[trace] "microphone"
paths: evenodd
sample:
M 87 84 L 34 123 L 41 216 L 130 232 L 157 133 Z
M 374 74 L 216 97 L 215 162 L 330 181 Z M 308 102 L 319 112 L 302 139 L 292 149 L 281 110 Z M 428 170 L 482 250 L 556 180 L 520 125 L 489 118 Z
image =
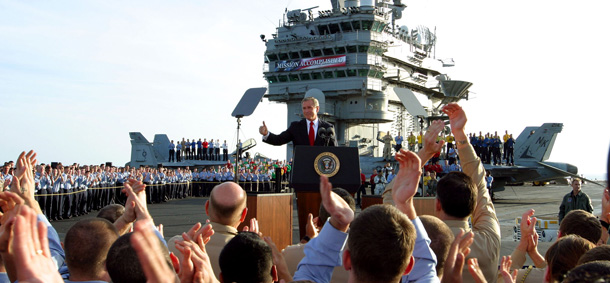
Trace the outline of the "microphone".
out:
M 333 141 L 333 145 L 335 140 L 335 134 L 334 129 L 335 128 L 331 127 L 326 130 L 327 132 L 328 140 L 326 142 L 328 147 L 329 141 Z
M 332 128 L 328 128 L 327 130 L 327 134 L 330 139 L 334 139 L 335 134 L 334 129 L 335 128 L 330 127 Z
M 318 136 L 326 140 L 328 139 L 327 134 L 327 132 L 325 128 L 321 127 L 318 130 Z

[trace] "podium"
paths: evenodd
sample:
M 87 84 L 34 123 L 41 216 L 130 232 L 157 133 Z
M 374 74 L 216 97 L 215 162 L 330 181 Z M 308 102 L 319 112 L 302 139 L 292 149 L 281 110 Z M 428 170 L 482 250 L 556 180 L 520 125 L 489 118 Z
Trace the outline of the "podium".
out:
M 250 219 L 254 217 L 258 220 L 260 230 L 264 236 L 270 236 L 280 251 L 287 246 L 292 244 L 293 208 L 292 193 L 247 193 L 247 204 L 248 211 L 244 222 L 238 227 L 238 231 L 242 231 L 244 226 L 250 226 Z
M 361 185 L 358 149 L 354 147 L 334 147 L 312 146 L 296 146 L 294 155 L 292 175 L 290 185 L 295 190 L 297 198 L 297 205 L 299 221 L 299 233 L 301 238 L 305 237 L 307 218 L 308 214 L 312 213 L 314 217 L 318 215 L 321 202 L 321 197 L 319 191 L 320 176 L 324 175 L 328 177 L 334 188 L 340 187 L 348 191 L 353 195 Z

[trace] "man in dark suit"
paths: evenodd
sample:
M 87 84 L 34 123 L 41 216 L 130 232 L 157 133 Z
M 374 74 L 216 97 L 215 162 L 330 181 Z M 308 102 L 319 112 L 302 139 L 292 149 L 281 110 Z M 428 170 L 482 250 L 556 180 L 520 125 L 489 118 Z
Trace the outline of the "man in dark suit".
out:
M 313 97 L 307 97 L 302 100 L 302 106 L 303 116 L 306 118 L 299 121 L 292 122 L 288 129 L 278 135 L 269 132 L 264 122 L 262 126 L 259 128 L 259 132 L 263 137 L 263 141 L 269 144 L 276 145 L 282 145 L 292 141 L 294 146 L 300 145 L 321 146 L 337 146 L 336 138 L 331 139 L 326 145 L 326 140 L 318 134 L 319 129 L 323 128 L 327 130 L 332 129 L 332 125 L 326 122 L 319 120 L 317 114 L 319 110 L 319 103 L 317 99 Z

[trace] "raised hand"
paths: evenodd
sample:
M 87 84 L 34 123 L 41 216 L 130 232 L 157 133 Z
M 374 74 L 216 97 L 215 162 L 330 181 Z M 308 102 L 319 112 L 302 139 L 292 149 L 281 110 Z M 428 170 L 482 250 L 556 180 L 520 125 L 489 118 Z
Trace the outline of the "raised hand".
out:
M 2 208 L 2 212 L 0 212 L 0 224 L 3 224 L 12 216 L 11 213 L 16 206 L 24 204 L 24 200 L 16 194 L 7 190 L 6 192 L 0 192 L 0 208 Z
M 417 216 L 412 201 L 417 191 L 420 177 L 422 173 L 421 168 L 421 162 L 418 156 L 413 152 L 402 149 L 394 156 L 399 163 L 400 169 L 394 179 L 394 185 L 392 191 L 392 198 L 397 208 L 404 213 L 411 219 L 415 219 Z
M 180 265 L 178 275 L 182 282 L 218 282 L 214 275 L 210 260 L 205 248 L 205 244 L 210 240 L 210 236 L 214 234 L 214 232 L 210 224 L 204 225 L 202 229 L 198 227 L 202 226 L 198 222 L 186 233 L 182 233 L 183 240 L 177 241 L 176 244 L 176 248 L 182 253 L 183 257 L 180 262 Z M 188 234 L 195 235 L 193 240 Z
M 462 229 L 459 234 L 455 238 L 449 250 L 445 264 L 444 269 L 444 274 L 441 282 L 462 282 L 462 272 L 465 261 L 466 256 L 470 253 L 470 248 L 469 248 L 473 241 L 474 235 L 472 232 L 465 233 Z
M 33 170 L 36 163 L 36 153 L 32 150 L 27 153 L 23 152 L 18 157 L 15 174 L 11 183 L 11 192 L 15 193 L 25 201 L 25 204 L 32 208 L 38 214 L 42 214 L 42 212 L 37 201 L 35 200 L 34 195 L 35 189 L 34 170 Z
M 137 254 L 148 282 L 175 282 L 176 276 L 175 272 L 171 270 L 163 256 L 163 251 L 160 246 L 157 237 L 153 231 L 152 221 L 148 220 L 136 222 L 135 229 L 130 240 L 133 247 Z
M 466 115 L 462 107 L 455 103 L 450 103 L 443 107 L 442 111 L 447 114 L 449 118 L 452 131 L 455 135 L 456 131 L 459 132 L 463 132 L 467 121 Z
M 192 241 L 196 243 L 198 243 L 200 237 L 203 241 L 203 245 L 207 244 L 209 242 L 210 238 L 214 233 L 213 229 L 212 224 L 207 223 L 207 224 L 203 226 L 199 223 L 196 223 L 190 230 L 182 235 L 183 240 L 188 241 Z M 199 247 L 202 249 L 205 247 L 201 246 Z
M 515 269 L 511 274 L 510 270 L 512 263 L 511 256 L 503 256 L 500 265 L 500 270 L 499 270 L 503 278 L 505 283 L 514 283 L 516 279 L 518 271 L 518 270 Z
M 485 283 L 487 282 L 481 269 L 478 263 L 478 259 L 476 258 L 470 258 L 467 263 L 468 265 L 468 270 L 471 275 L 474 279 L 476 283 Z
M 322 175 L 320 178 L 320 192 L 323 206 L 331 216 L 329 223 L 336 229 L 347 233 L 350 223 L 354 220 L 354 212 L 345 201 L 338 195 L 332 191 L 332 184 L 329 182 L 328 177 Z
M 22 282 L 63 282 L 63 280 L 57 271 L 57 268 L 51 256 L 47 238 L 47 228 L 44 222 L 38 222 L 36 212 L 28 207 L 22 206 L 21 210 L 15 218 L 13 226 L 13 238 L 10 249 L 14 252 L 16 275 L 16 279 Z
M 128 198 L 127 197 L 126 206 L 129 202 L 131 205 L 135 204 L 134 209 L 136 220 L 147 219 L 152 219 L 148 211 L 146 201 L 145 189 L 146 185 L 141 182 L 130 179 L 124 185 L 123 192 L 127 194 Z
M 11 192 L 5 191 L 7 192 L 0 192 L 0 206 L 2 209 L 3 213 L 0 213 L 1 216 L 0 221 L 0 253 L 5 253 L 9 252 L 9 246 L 11 238 L 12 228 L 14 221 L 15 217 L 19 214 L 24 202 L 20 197 L 15 194 Z
M 306 236 L 307 236 L 311 239 L 315 238 L 318 234 L 317 224 L 318 222 L 318 217 L 314 218 L 312 214 L 310 212 L 308 215 L 308 218 L 306 226 Z
M 536 218 L 531 216 L 533 216 L 535 212 L 534 208 L 529 210 L 522 214 L 521 223 L 520 221 L 521 239 L 519 244 L 517 247 L 518 250 L 529 251 L 530 249 L 528 245 L 528 238 L 535 232 L 535 228 Z
M 264 136 L 268 134 L 268 130 L 266 125 L 264 121 L 263 120 L 263 125 L 259 127 L 259 133 Z

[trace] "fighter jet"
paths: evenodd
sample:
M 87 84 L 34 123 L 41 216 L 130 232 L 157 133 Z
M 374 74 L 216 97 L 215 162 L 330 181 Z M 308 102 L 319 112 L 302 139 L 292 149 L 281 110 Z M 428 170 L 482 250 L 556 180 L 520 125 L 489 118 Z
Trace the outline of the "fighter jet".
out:
M 565 179 L 565 177 L 578 177 L 592 183 L 602 185 L 593 181 L 585 179 L 577 175 L 578 171 L 577 167 L 572 164 L 546 161 L 550 155 L 558 133 L 562 131 L 563 123 L 546 123 L 539 127 L 526 127 L 516 140 L 514 152 L 514 166 L 497 165 L 484 164 L 485 169 L 490 172 L 494 179 L 492 186 L 492 191 L 503 191 L 507 184 L 527 182 L 543 183 L 548 181 Z

